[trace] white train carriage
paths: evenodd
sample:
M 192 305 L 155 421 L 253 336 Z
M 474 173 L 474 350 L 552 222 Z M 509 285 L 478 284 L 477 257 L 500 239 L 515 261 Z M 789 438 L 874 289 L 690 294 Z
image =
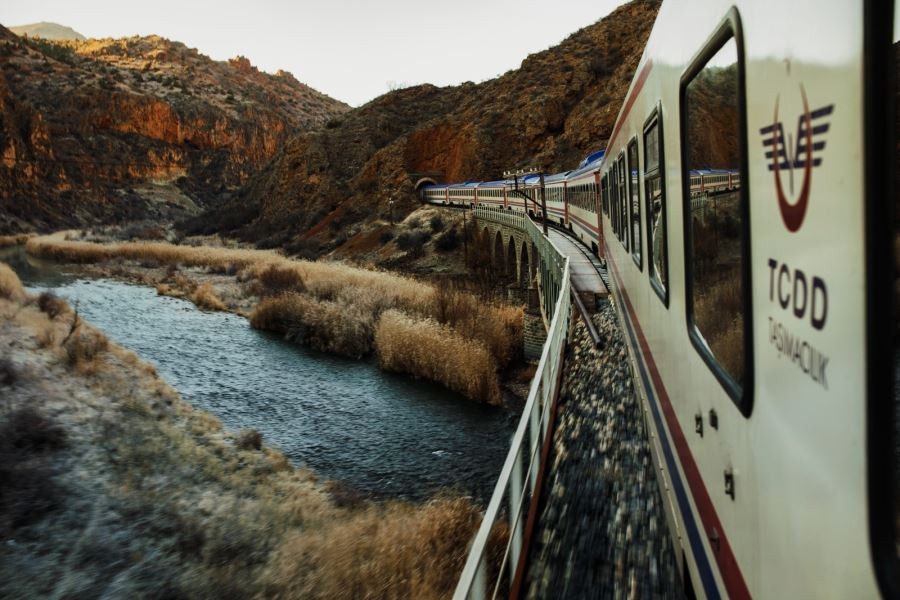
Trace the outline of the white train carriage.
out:
M 485 205 L 506 208 L 508 204 L 506 193 L 506 181 L 492 181 L 490 182 L 480 182 L 475 188 L 477 203 Z
M 544 199 L 549 220 L 555 224 L 568 229 L 569 223 L 567 205 L 566 175 L 570 172 L 566 172 L 545 176 L 544 179 L 545 194 Z
M 566 184 L 567 215 L 569 228 L 586 246 L 590 247 L 595 254 L 599 254 L 602 244 L 601 223 L 599 217 L 601 211 L 599 205 L 600 170 L 604 156 L 604 151 L 599 151 L 590 155 L 574 170 L 567 175 Z
M 652 442 L 654 460 L 677 554 L 688 590 L 703 598 L 900 597 L 897 424 L 894 380 L 895 330 L 892 182 L 894 142 L 891 115 L 893 68 L 892 2 L 795 2 L 788 15 L 780 2 L 701 0 L 688 8 L 668 0 L 661 8 L 603 157 L 566 175 L 545 178 L 548 218 L 562 223 L 605 258 Z M 504 183 L 504 206 L 541 217 L 539 176 Z M 450 200 L 475 198 L 469 183 L 443 191 Z
M 685 8 L 664 2 L 609 141 L 601 177 L 605 254 L 653 442 L 655 459 L 676 547 L 689 586 L 700 596 L 745 598 L 874 597 L 896 593 L 896 517 L 890 456 L 872 455 L 873 448 L 892 453 L 874 418 L 881 413 L 889 429 L 895 418 L 878 404 L 893 404 L 874 383 L 873 320 L 871 241 L 873 204 L 887 201 L 871 194 L 880 184 L 865 180 L 863 167 L 882 133 L 862 128 L 877 85 L 863 76 L 879 62 L 863 50 L 890 46 L 867 38 L 878 26 L 871 12 L 876 4 L 796 2 L 787 14 L 782 3 L 705 0 Z M 691 193 L 703 191 L 705 177 L 714 192 L 731 191 L 717 199 L 714 211 L 698 210 Z M 716 115 L 714 136 L 707 115 Z

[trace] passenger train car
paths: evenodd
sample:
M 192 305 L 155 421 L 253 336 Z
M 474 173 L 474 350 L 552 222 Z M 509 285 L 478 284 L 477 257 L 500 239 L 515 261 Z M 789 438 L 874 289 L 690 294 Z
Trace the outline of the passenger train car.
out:
M 893 282 L 894 199 L 889 175 L 894 169 L 892 2 L 800 2 L 699 0 L 685 5 L 664 1 L 604 152 L 587 158 L 577 169 L 543 178 L 548 221 L 568 229 L 605 260 L 653 446 L 654 460 L 686 589 L 701 597 L 768 598 L 898 596 L 898 525 Z M 543 217 L 538 176 L 519 181 L 425 187 L 422 200 L 467 206 L 490 204 Z

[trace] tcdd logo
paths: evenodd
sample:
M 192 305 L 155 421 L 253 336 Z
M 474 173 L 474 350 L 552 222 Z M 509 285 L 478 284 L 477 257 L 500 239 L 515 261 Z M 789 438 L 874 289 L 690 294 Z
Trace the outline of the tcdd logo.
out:
M 776 97 L 773 123 L 760 129 L 766 158 L 772 160 L 767 169 L 774 172 L 776 192 L 780 211 L 786 228 L 795 233 L 801 226 L 805 217 L 808 205 L 813 168 L 821 165 L 822 161 L 821 154 L 826 145 L 825 136 L 829 128 L 828 116 L 833 112 L 834 104 L 829 105 L 810 111 L 804 87 L 800 84 L 800 88 L 803 104 L 803 111 L 798 117 L 796 131 L 796 142 L 792 148 L 790 135 L 786 143 L 782 122 L 778 118 L 779 97 Z M 788 171 L 790 195 L 794 195 L 794 173 L 795 169 L 803 169 L 803 179 L 796 202 L 790 203 L 782 185 L 781 172 Z

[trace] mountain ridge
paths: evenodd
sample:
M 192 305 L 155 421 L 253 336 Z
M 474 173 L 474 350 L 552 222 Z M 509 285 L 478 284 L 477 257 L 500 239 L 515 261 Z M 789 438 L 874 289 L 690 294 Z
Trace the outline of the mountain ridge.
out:
M 482 83 L 438 88 L 427 84 L 390 92 L 329 122 L 326 129 L 293 137 L 262 170 L 252 177 L 231 202 L 184 224 L 187 232 L 223 232 L 263 245 L 316 255 L 331 251 L 388 218 L 389 205 L 402 217 L 417 207 L 412 174 L 439 172 L 443 181 L 498 179 L 505 169 L 536 164 L 551 172 L 574 167 L 582 158 L 606 143 L 639 60 L 660 4 L 651 0 L 636 0 L 613 11 L 610 15 L 577 31 L 555 47 L 526 57 L 519 68 Z
M 328 120 L 349 110 L 349 106 L 312 89 L 284 71 L 273 75 L 258 71 L 244 56 L 218 62 L 183 44 L 155 36 L 94 40 L 49 40 L 19 37 L 0 25 L 0 176 L 0 234 L 33 229 L 44 230 L 142 218 L 170 218 L 216 203 L 248 180 L 292 135 L 324 126 Z
M 40 22 L 9 27 L 10 31 L 20 36 L 37 37 L 49 40 L 83 40 L 88 39 L 84 35 L 67 26 L 52 22 Z

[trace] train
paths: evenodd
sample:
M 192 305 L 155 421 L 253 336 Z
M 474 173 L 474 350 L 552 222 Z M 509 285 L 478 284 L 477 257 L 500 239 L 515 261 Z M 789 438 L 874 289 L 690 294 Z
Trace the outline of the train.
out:
M 469 208 L 484 204 L 522 212 L 565 229 L 604 261 L 651 441 L 655 469 L 666 508 L 667 522 L 688 595 L 709 598 L 900 597 L 900 520 L 896 370 L 897 348 L 894 181 L 894 58 L 893 1 L 796 1 L 788 5 L 772 0 L 664 0 L 608 140 L 569 172 L 420 187 L 422 202 Z

